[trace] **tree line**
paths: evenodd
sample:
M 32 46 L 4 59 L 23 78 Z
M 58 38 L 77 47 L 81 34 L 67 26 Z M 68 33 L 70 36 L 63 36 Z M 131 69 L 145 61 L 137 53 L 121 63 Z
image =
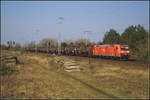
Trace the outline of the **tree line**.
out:
M 102 42 L 99 42 L 99 44 L 128 44 L 130 48 L 131 54 L 134 57 L 141 59 L 147 59 L 148 57 L 148 39 L 149 41 L 148 36 L 149 34 L 143 26 L 139 24 L 140 25 L 132 25 L 126 28 L 122 34 L 120 35 L 116 30 L 112 29 L 111 29 L 105 34 Z
M 89 41 L 91 40 L 85 39 L 80 39 L 75 41 L 69 40 L 63 41 L 61 42 L 61 46 L 62 48 L 67 47 L 73 47 L 71 46 L 82 47 L 93 46 L 95 44 L 128 44 L 130 48 L 132 58 L 133 57 L 135 57 L 141 59 L 147 59 L 148 57 L 148 32 L 143 26 L 139 24 L 140 25 L 132 25 L 126 28 L 123 33 L 119 34 L 115 29 L 111 29 L 105 33 L 105 34 L 102 41 L 96 43 Z M 2 49 L 8 49 L 19 50 L 25 48 L 41 48 L 45 47 L 50 48 L 54 48 L 58 47 L 58 43 L 56 39 L 52 38 L 45 38 L 40 41 L 40 43 L 36 43 L 35 41 L 32 41 L 28 43 L 24 44 L 24 46 L 20 47 L 22 46 L 18 43 L 15 43 L 15 41 L 9 41 L 7 42 L 7 46 L 3 44 L 1 45 Z

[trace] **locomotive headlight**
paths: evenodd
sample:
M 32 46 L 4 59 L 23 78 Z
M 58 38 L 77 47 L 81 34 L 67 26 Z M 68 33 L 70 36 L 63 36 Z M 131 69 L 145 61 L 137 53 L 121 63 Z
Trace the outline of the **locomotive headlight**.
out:
M 127 51 L 127 53 L 130 53 L 130 51 Z
M 121 51 L 121 53 L 124 53 L 124 51 Z

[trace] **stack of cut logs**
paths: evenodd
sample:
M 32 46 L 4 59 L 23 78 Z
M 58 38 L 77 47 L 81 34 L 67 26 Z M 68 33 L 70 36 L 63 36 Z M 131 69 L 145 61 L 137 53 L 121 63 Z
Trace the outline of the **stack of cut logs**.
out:
M 55 58 L 54 56 L 54 61 L 57 65 L 59 67 L 68 72 L 76 71 L 80 71 L 81 69 L 79 65 L 78 63 L 77 65 L 77 62 L 70 59 L 66 58 L 62 56 L 56 56 Z

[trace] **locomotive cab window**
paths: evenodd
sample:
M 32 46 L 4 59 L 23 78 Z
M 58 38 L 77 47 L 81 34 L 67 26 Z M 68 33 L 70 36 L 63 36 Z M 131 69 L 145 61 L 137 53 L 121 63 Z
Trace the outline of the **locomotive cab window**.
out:
M 121 46 L 121 48 L 120 46 L 121 50 L 128 50 L 129 49 L 128 46 Z

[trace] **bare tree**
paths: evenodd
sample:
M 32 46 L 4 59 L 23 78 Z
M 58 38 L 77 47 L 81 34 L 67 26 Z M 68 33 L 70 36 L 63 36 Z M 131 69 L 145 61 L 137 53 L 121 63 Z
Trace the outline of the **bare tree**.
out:
M 87 46 L 91 45 L 91 42 L 87 39 L 80 39 L 76 41 L 75 40 L 75 45 L 78 46 Z
M 57 47 L 58 44 L 57 43 L 56 39 L 52 38 L 46 38 L 42 40 L 41 39 L 39 46 L 42 47 L 49 47 L 54 48 L 52 47 Z
M 63 41 L 68 45 L 66 46 L 73 46 L 74 42 L 71 40 L 67 40 Z
M 17 50 L 21 49 L 21 45 L 19 43 L 15 43 L 14 49 Z

